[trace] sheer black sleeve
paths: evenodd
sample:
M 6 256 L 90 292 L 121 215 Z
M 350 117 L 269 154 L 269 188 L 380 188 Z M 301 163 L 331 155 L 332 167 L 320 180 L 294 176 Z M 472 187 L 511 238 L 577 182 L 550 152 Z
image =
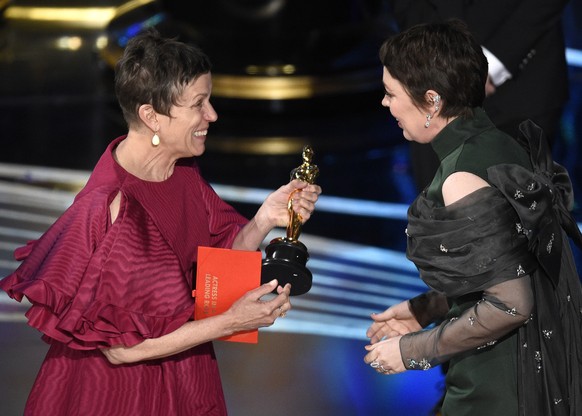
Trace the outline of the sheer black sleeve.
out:
M 424 328 L 437 321 L 441 321 L 445 316 L 449 309 L 449 304 L 446 295 L 430 290 L 409 300 L 409 306 L 411 311 L 420 325 Z
M 495 344 L 497 340 L 524 324 L 529 318 L 533 305 L 533 297 L 529 275 L 516 279 L 505 281 L 485 290 L 481 301 L 477 302 L 473 307 L 463 312 L 459 317 L 444 321 L 435 328 L 405 335 L 400 339 L 400 347 L 403 361 L 407 369 L 428 369 L 447 360 L 456 354 L 473 349 L 477 349 Z

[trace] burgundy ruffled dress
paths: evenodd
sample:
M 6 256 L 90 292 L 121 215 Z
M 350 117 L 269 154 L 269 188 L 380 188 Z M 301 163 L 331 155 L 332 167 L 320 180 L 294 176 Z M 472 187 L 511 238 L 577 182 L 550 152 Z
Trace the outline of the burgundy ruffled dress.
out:
M 218 368 L 211 343 L 206 343 L 171 357 L 127 365 L 112 365 L 98 349 L 118 345 L 131 346 L 172 332 L 192 318 L 194 305 L 191 295 L 193 265 L 196 261 L 197 246 L 231 247 L 233 240 L 247 220 L 221 199 L 201 176 L 195 161 L 188 158 L 179 162 L 170 178 L 162 182 L 147 182 L 128 173 L 114 161 L 112 151 L 124 137 L 112 141 L 96 166 L 86 186 L 77 196 L 73 204 L 49 229 L 41 238 L 16 251 L 17 259 L 24 260 L 16 271 L 0 281 L 0 287 L 19 302 L 25 295 L 32 304 L 26 315 L 30 325 L 41 331 L 50 348 L 30 394 L 25 411 L 25 415 L 226 415 L 226 409 Z M 116 221 L 111 225 L 109 205 L 118 192 L 122 193 L 121 207 Z

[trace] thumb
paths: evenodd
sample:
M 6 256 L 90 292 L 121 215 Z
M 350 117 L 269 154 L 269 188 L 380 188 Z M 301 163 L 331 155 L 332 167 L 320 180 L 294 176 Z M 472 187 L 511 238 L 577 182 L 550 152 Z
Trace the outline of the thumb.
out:
M 302 181 L 298 179 L 293 179 L 289 184 L 292 188 L 292 190 L 299 190 L 304 188 L 309 185 L 307 182 Z
M 376 321 L 374 322 L 379 322 L 386 321 L 395 317 L 395 315 L 392 309 L 387 309 L 386 311 L 379 313 L 372 313 L 371 316 L 372 320 Z
M 248 294 L 249 294 L 254 298 L 259 299 L 265 295 L 270 293 L 275 290 L 276 287 L 277 289 L 278 282 L 275 278 L 269 282 L 265 283 L 258 287 L 249 291 Z

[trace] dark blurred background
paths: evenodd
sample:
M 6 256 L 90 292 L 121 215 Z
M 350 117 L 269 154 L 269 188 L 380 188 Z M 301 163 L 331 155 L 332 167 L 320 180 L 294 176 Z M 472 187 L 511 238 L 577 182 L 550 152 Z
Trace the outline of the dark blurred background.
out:
M 61 191 L 73 195 L 111 140 L 127 131 L 112 90 L 112 67 L 130 36 L 149 26 L 156 26 L 162 33 L 199 44 L 213 60 L 213 103 L 220 117 L 209 131 L 206 154 L 199 159 L 205 176 L 229 202 L 250 217 L 258 205 L 248 194 L 273 189 L 287 182 L 290 169 L 300 164 L 303 144 L 312 144 L 324 193 L 321 208 L 304 229 L 314 271 L 314 292 L 297 301 L 286 322 L 263 333 L 258 346 L 216 343 L 231 415 L 426 415 L 440 394 L 441 376 L 438 369 L 382 378 L 363 364 L 366 316 L 422 290 L 422 282 L 406 283 L 416 275 L 404 257 L 405 208 L 416 195 L 406 142 L 388 111 L 380 106 L 383 93 L 377 50 L 382 41 L 397 29 L 386 0 L 260 0 L 166 1 L 62 0 L 58 1 L 0 0 L 0 245 L 2 275 L 9 273 L 15 264 L 8 259 L 15 244 L 29 235 L 22 231 L 12 240 L 14 221 L 5 212 L 16 209 L 14 200 L 32 189 L 40 206 Z M 4 298 L 0 310 L 0 415 L 19 415 L 45 350 L 38 334 L 25 326 L 21 311 Z M 553 149 L 555 159 L 570 170 L 576 193 L 575 216 L 580 222 L 582 106 L 582 0 L 572 0 L 564 16 L 571 93 Z

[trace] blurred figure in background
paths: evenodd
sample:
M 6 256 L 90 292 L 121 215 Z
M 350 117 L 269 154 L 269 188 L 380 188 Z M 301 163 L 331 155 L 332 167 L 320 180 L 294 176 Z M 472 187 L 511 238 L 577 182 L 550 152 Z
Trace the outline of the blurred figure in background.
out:
M 519 124 L 529 118 L 543 129 L 551 145 L 558 133 L 561 115 L 568 98 L 568 77 L 562 21 L 562 15 L 568 0 L 409 0 L 390 0 L 395 18 L 400 30 L 404 30 L 416 24 L 443 22 L 451 18 L 457 18 L 465 22 L 482 47 L 489 64 L 489 75 L 486 86 L 487 97 L 484 103 L 484 109 L 497 127 L 513 137 L 517 137 Z M 419 191 L 429 184 L 438 166 L 438 159 L 430 146 L 411 142 L 411 161 L 413 173 Z

